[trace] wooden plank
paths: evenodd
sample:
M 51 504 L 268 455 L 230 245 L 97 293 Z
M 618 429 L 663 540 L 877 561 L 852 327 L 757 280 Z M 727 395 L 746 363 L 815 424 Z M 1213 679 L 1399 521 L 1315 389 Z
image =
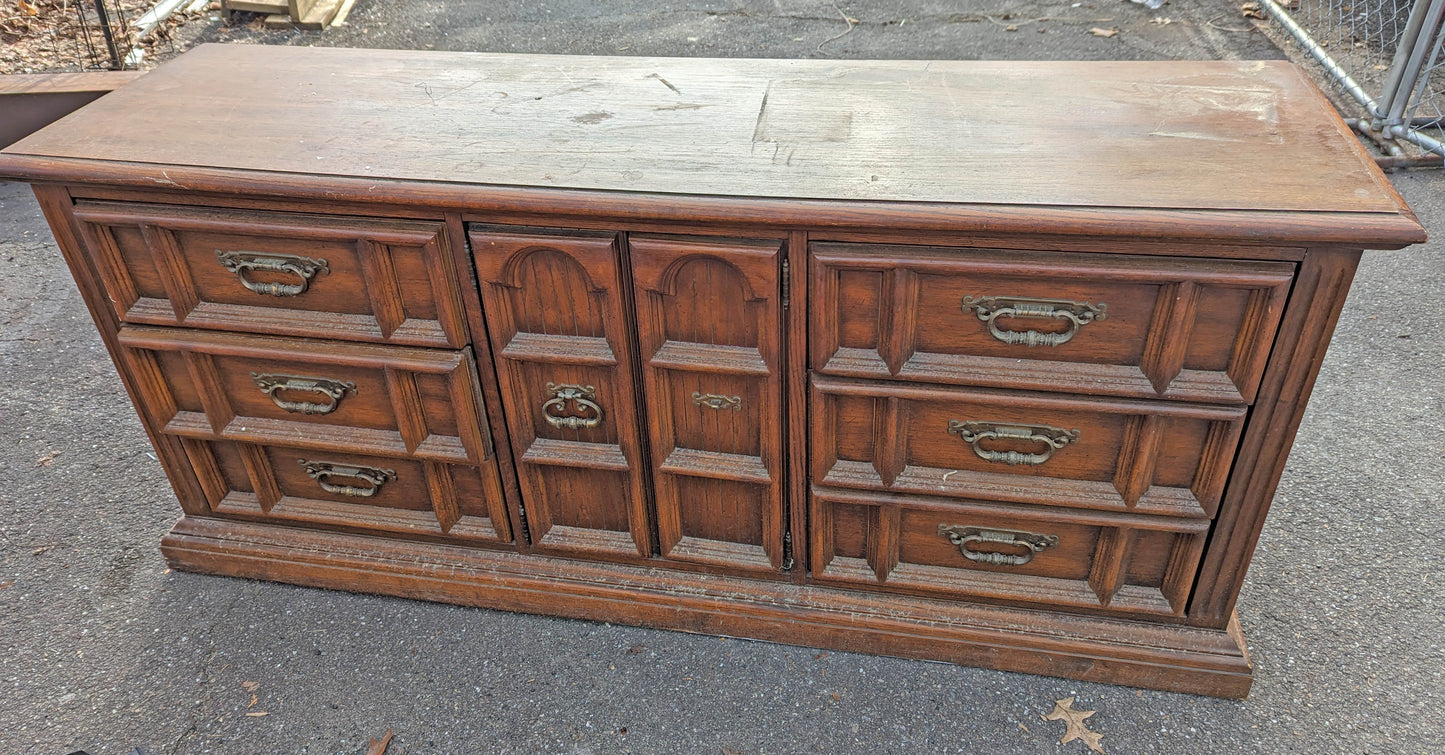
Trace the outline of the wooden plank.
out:
M 13 74 L 0 76 L 0 111 L 6 114 L 0 120 L 0 148 L 10 145 L 102 96 L 140 77 L 143 72 L 133 71 L 45 74 Z
M 263 0 L 222 0 L 222 9 L 226 11 L 237 11 L 270 14 L 281 13 L 288 14 L 288 4 L 283 0 L 278 2 Z
M 1324 211 L 1400 215 L 1403 207 L 1372 163 L 1342 129 L 1332 107 L 1292 65 L 1274 62 L 947 62 L 619 58 L 205 45 L 95 106 L 88 117 L 33 136 L 10 150 L 21 154 L 182 165 L 205 153 L 212 167 L 275 172 L 313 171 L 334 176 L 699 195 L 1065 206 Z M 256 134 L 245 144 L 212 144 L 213 133 Z

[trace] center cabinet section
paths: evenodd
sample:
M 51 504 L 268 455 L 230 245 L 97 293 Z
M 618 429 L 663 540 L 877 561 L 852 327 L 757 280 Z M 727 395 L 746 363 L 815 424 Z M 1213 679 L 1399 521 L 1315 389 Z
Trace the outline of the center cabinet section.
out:
M 776 576 L 784 563 L 781 242 L 472 225 L 470 234 L 519 474 L 523 507 L 534 550 L 627 560 L 658 558 L 692 566 Z

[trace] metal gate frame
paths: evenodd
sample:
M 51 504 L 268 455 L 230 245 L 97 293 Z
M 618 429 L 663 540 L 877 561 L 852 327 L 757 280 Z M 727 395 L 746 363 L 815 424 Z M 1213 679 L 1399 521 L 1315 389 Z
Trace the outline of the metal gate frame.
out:
M 1422 128 L 1442 126 L 1440 117 L 1415 117 L 1425 93 L 1431 72 L 1441 63 L 1442 46 L 1445 42 L 1445 0 L 1417 0 L 1400 36 L 1378 97 L 1373 97 L 1276 0 L 1258 0 L 1262 6 L 1350 97 L 1357 101 L 1369 118 L 1347 119 L 1351 126 L 1379 144 L 1390 155 L 1379 162 L 1386 165 L 1420 164 L 1419 160 L 1407 156 L 1398 143 L 1402 140 L 1415 145 L 1424 153 L 1445 156 L 1445 142 L 1420 132 Z M 1429 164 L 1439 164 L 1439 160 L 1431 159 Z

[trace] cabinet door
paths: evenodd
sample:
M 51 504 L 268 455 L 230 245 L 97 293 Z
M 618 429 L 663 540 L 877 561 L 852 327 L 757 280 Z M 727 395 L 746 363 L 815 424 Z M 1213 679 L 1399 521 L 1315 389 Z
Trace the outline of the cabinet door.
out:
M 759 572 L 776 571 L 783 561 L 781 353 L 779 274 L 781 243 L 636 235 L 630 239 L 643 370 L 647 401 L 661 555 L 665 558 Z
M 631 559 L 651 555 L 651 538 L 642 476 L 629 343 L 624 319 L 615 234 L 472 226 L 470 238 L 484 300 L 487 329 L 492 340 L 531 541 L 536 551 Z

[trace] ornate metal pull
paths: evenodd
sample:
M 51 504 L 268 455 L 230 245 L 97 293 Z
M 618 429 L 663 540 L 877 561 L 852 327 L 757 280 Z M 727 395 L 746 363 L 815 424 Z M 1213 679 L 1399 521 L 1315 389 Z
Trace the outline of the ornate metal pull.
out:
M 218 260 L 223 267 L 236 275 L 243 286 L 254 293 L 278 297 L 292 297 L 306 292 L 312 279 L 320 272 L 330 272 L 326 259 L 315 259 L 294 255 L 283 255 L 236 251 L 228 252 L 217 249 L 216 253 Z M 299 279 L 299 283 L 264 283 L 251 280 L 247 275 L 253 271 L 259 271 L 292 275 Z
M 1074 301 L 992 296 L 986 297 L 965 296 L 962 300 L 962 311 L 976 310 L 978 318 L 987 323 L 990 334 L 997 340 L 1007 344 L 1023 344 L 1029 346 L 1058 346 L 1071 340 L 1083 325 L 1106 318 L 1107 303 L 1094 304 Z M 1066 331 L 1058 333 L 1047 333 L 1031 330 L 1021 332 L 1001 329 L 996 321 L 999 317 L 1061 319 L 1071 323 Z
M 717 394 L 704 394 L 695 391 L 690 397 L 695 405 L 716 410 L 725 410 L 729 409 L 741 411 L 742 407 L 742 399 L 739 395 L 731 397 Z
M 329 462 L 298 459 L 299 464 L 310 477 L 317 481 L 321 488 L 329 493 L 353 497 L 371 497 L 377 494 L 385 482 L 396 479 L 396 471 L 389 469 L 346 465 Z M 363 486 L 334 483 L 332 479 L 358 480 L 367 484 Z
M 952 544 L 958 547 L 961 555 L 974 562 L 998 566 L 1019 566 L 1028 563 L 1036 553 L 1058 544 L 1059 536 L 1016 531 L 996 530 L 972 526 L 950 525 L 940 524 L 937 529 L 938 535 L 947 537 Z M 985 544 L 1005 546 L 1023 546 L 1026 550 L 1021 553 L 970 550 L 969 544 Z
M 1014 465 L 1036 466 L 1047 462 L 1055 451 L 1079 439 L 1080 431 L 1040 425 L 1008 426 L 989 422 L 965 422 L 951 419 L 948 424 L 948 433 L 957 435 L 964 441 L 971 444 L 976 454 L 986 461 Z M 985 449 L 981 444 L 984 440 L 1020 440 L 1042 444 L 1044 450 L 1034 453 Z
M 543 416 L 550 425 L 557 428 L 576 429 L 597 427 L 602 421 L 603 411 L 599 405 L 594 402 L 596 398 L 596 387 L 590 385 L 556 384 L 548 382 L 545 388 L 553 397 L 542 405 Z M 577 415 L 565 414 L 568 402 L 575 402 Z
M 289 412 L 311 415 L 323 415 L 331 413 L 337 409 L 342 398 L 348 393 L 357 390 L 354 382 L 280 374 L 260 374 L 253 372 L 249 374 L 260 390 L 270 398 L 277 407 Z M 318 403 L 286 400 L 277 394 L 281 391 L 312 392 L 323 394 L 330 400 L 325 403 Z

